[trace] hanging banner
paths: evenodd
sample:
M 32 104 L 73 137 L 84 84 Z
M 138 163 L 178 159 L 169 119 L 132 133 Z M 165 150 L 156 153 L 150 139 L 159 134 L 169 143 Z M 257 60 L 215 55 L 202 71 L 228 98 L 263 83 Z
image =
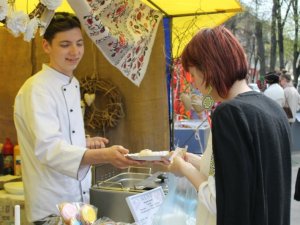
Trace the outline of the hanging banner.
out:
M 138 0 L 68 0 L 70 5 L 80 20 L 87 34 L 100 50 L 110 63 L 120 70 L 125 77 L 126 77 L 136 85 L 139 86 L 146 72 L 157 30 L 160 21 L 162 17 L 161 13 L 152 9 Z

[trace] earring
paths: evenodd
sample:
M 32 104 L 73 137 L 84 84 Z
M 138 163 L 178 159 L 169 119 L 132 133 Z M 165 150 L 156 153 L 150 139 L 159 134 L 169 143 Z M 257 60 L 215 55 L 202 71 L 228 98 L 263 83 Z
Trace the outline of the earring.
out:
M 215 102 L 211 96 L 210 94 L 212 90 L 212 88 L 210 84 L 208 93 L 207 95 L 203 95 L 202 105 L 204 109 L 209 110 L 211 110 Z

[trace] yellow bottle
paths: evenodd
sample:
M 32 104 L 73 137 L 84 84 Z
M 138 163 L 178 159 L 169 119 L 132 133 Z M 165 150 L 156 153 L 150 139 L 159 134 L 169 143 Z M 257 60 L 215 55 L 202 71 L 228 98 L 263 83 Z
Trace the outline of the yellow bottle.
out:
M 20 150 L 19 145 L 15 145 L 14 148 L 14 173 L 16 176 L 20 176 L 22 175 L 21 170 L 21 161 Z

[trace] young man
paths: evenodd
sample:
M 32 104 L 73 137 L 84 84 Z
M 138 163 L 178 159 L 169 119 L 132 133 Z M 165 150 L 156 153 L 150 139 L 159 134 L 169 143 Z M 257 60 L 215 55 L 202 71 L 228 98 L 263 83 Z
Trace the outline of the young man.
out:
M 78 80 L 74 76 L 73 72 L 82 58 L 84 51 L 84 46 L 80 23 L 76 16 L 66 13 L 56 13 L 45 32 L 42 44 L 44 50 L 49 56 L 50 62 L 43 65 L 43 69 L 27 80 L 19 91 L 15 99 L 14 116 L 18 139 L 21 150 L 23 178 L 25 193 L 25 199 L 27 219 L 35 224 L 47 223 L 50 216 L 58 213 L 56 205 L 62 202 L 89 202 L 89 190 L 91 182 L 90 164 L 109 163 L 117 167 L 122 168 L 138 163 L 127 159 L 124 155 L 130 151 L 121 146 L 105 147 L 109 140 L 100 137 L 90 138 L 86 141 L 83 118 L 80 103 L 80 89 Z
M 292 113 L 293 118 L 289 118 L 289 123 L 292 124 L 295 122 L 296 118 L 296 114 L 297 112 L 300 108 L 300 96 L 297 90 L 293 85 L 291 77 L 292 76 L 287 73 L 283 73 L 280 77 L 280 84 L 284 90 L 285 101 L 284 106 L 290 108 Z

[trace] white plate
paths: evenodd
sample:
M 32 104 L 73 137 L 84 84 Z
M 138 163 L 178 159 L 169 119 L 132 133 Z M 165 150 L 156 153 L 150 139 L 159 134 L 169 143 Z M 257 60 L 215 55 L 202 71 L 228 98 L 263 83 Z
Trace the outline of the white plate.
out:
M 10 194 L 23 195 L 24 193 L 24 191 L 23 182 L 7 182 L 9 183 L 5 183 L 4 186 L 5 191 L 9 193 Z
M 140 153 L 137 153 L 127 154 L 127 157 L 134 160 L 145 161 L 160 161 L 162 157 L 167 157 L 169 155 L 169 151 L 154 151 L 150 154 L 152 155 L 146 156 L 142 156 L 138 154 Z

